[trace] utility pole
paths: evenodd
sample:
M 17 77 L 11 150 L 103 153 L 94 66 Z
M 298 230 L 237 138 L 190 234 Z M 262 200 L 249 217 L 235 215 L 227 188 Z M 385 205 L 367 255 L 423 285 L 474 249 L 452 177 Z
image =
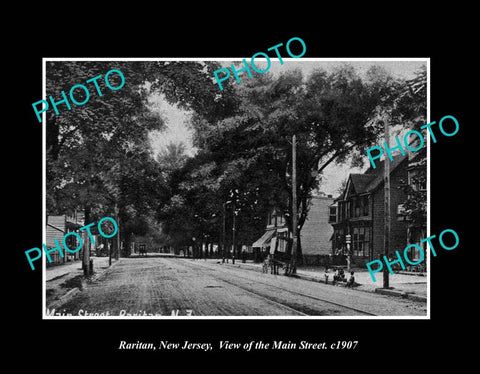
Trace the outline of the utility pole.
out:
M 234 197 L 233 202 L 233 214 L 232 233 L 232 264 L 235 264 L 236 246 L 235 238 L 236 226 L 236 209 L 235 198 L 237 197 Z
M 385 211 L 384 218 L 384 256 L 388 259 L 389 254 L 390 240 L 391 219 L 390 200 L 390 162 L 385 156 L 384 161 L 384 191 Z M 388 290 L 389 286 L 389 272 L 386 266 L 383 270 L 383 288 Z M 390 139 L 388 118 L 384 119 L 385 133 L 385 140 L 386 144 L 389 144 L 389 137 Z
M 109 262 L 109 266 L 111 266 L 112 262 L 112 251 L 114 242 L 112 241 L 106 241 L 106 245 L 108 246 Z
M 84 242 L 83 251 L 83 259 L 82 264 L 83 268 L 84 276 L 88 277 L 87 276 L 91 275 L 90 266 L 90 250 L 91 242 L 89 237 L 85 231 L 83 234 L 83 244 Z
M 296 275 L 297 257 L 297 197 L 297 193 L 296 170 L 296 135 L 294 134 L 292 138 L 292 240 L 292 268 L 291 273 Z
M 121 249 L 120 230 L 120 223 L 119 210 L 117 204 L 115 204 L 115 209 L 117 228 L 118 232 L 117 233 L 117 241 L 115 257 L 116 260 L 119 260 L 119 254 Z
M 225 252 L 226 247 L 225 247 L 226 227 L 226 202 L 223 203 L 222 218 L 222 263 L 226 262 L 225 261 L 225 257 L 226 253 Z

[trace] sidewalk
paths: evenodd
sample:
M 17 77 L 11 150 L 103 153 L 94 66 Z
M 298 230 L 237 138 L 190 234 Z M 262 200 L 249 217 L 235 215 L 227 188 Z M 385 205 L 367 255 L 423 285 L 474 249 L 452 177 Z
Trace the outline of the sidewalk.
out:
M 390 274 L 389 281 L 390 289 L 383 289 L 383 272 L 375 274 L 376 281 L 374 283 L 370 274 L 366 268 L 353 268 L 356 283 L 360 284 L 355 289 L 360 291 L 380 293 L 386 295 L 407 298 L 412 300 L 426 302 L 427 298 L 427 276 L 420 275 L 416 273 L 405 273 Z M 297 268 L 297 277 L 301 279 L 325 283 L 325 270 L 323 266 L 317 267 Z M 223 265 L 239 267 L 256 271 L 262 272 L 262 263 L 255 263 L 250 260 L 244 263 L 237 259 L 234 266 L 230 260 L 227 265 L 226 261 Z M 331 284 L 333 277 L 333 272 L 331 269 L 328 283 Z M 207 259 L 207 261 L 216 263 L 222 259 Z M 351 275 L 345 270 L 347 278 Z M 283 274 L 283 270 L 279 269 L 279 274 Z M 344 283 L 336 286 L 342 287 Z
M 69 298 L 80 291 L 85 287 L 87 281 L 91 281 L 100 277 L 109 267 L 109 257 L 90 257 L 93 261 L 93 275 L 86 279 L 83 274 L 82 265 L 82 261 L 80 260 L 47 268 L 45 273 L 46 282 L 45 286 L 46 292 L 46 303 L 48 308 L 54 308 L 66 301 Z M 112 258 L 112 266 L 118 262 Z
M 73 262 L 69 262 L 64 264 L 48 267 L 47 266 L 46 273 L 46 280 L 47 282 L 52 280 L 66 275 L 66 274 L 73 273 L 83 274 L 82 267 L 82 260 L 78 260 Z M 93 266 L 94 272 L 98 272 L 102 268 L 108 267 L 108 257 L 96 257 L 94 256 L 90 258 L 93 260 Z M 116 261 L 112 258 L 112 264 Z

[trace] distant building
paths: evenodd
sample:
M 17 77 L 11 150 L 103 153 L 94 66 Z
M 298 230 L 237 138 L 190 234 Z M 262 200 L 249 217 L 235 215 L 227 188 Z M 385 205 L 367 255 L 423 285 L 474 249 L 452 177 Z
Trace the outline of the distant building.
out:
M 330 206 L 334 200 L 332 195 L 321 194 L 321 195 L 312 197 L 310 204 L 311 204 L 306 221 L 305 222 L 300 233 L 300 237 L 303 257 L 305 264 L 318 264 L 323 263 L 323 258 L 331 253 L 331 244 L 330 240 L 334 231 L 332 226 L 329 223 Z
M 72 253 L 68 252 L 63 249 L 63 238 L 66 233 L 74 231 L 78 232 L 78 228 L 83 227 L 83 221 L 79 221 L 77 216 L 58 215 L 60 216 L 47 216 L 46 235 L 46 239 L 45 244 L 48 249 L 56 247 L 55 239 L 57 240 L 64 254 L 63 258 L 57 250 L 50 253 L 52 261 L 51 263 L 59 264 L 78 259 L 80 258 L 80 252 Z M 73 234 L 66 238 L 66 243 L 69 248 L 73 249 L 77 248 L 79 244 Z M 46 264 L 49 264 L 48 260 Z
M 353 260 L 355 264 L 362 266 L 367 262 L 380 257 L 384 252 L 385 203 L 384 196 L 384 161 L 381 161 L 374 170 L 371 166 L 364 174 L 350 174 L 345 189 L 330 207 L 330 222 L 334 230 L 332 238 L 332 255 L 347 254 L 347 245 L 346 240 L 348 234 L 351 238 L 351 249 L 353 253 Z M 408 198 L 400 186 L 408 180 L 408 156 L 396 156 L 390 163 L 390 209 L 391 222 L 390 237 L 390 250 L 392 254 L 396 250 L 402 251 L 407 243 L 407 231 L 408 225 L 402 212 L 402 203 Z
M 333 230 L 329 223 L 329 207 L 334 200 L 331 195 L 320 194 L 311 198 L 310 203 L 310 207 L 307 218 L 300 232 L 300 240 L 304 263 L 317 263 L 322 256 L 327 256 L 331 253 L 330 240 Z M 251 245 L 256 259 L 264 258 L 267 253 L 274 253 L 275 250 L 282 255 L 286 253 L 288 246 L 288 242 L 292 236 L 287 225 L 284 214 L 277 209 L 273 209 L 268 215 L 265 233 L 256 241 Z
M 285 253 L 287 249 L 289 237 L 289 230 L 285 219 L 285 215 L 277 209 L 274 209 L 268 213 L 265 232 L 261 237 L 252 244 L 252 247 L 254 256 L 254 260 L 259 261 L 266 257 L 268 253 L 274 253 L 276 249 L 279 253 Z

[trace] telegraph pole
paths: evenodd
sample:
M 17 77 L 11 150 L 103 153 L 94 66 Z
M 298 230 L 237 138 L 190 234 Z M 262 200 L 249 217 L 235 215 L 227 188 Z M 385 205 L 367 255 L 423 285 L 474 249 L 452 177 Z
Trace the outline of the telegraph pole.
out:
M 222 263 L 226 262 L 225 261 L 225 255 L 226 255 L 225 251 L 226 247 L 225 247 L 226 227 L 226 204 L 224 201 L 223 205 L 222 216 Z
M 87 276 L 91 275 L 90 266 L 90 250 L 91 242 L 89 237 L 85 231 L 83 234 L 83 242 L 85 243 L 83 247 L 83 259 L 82 264 L 83 268 L 84 276 Z
M 297 257 L 297 197 L 297 193 L 296 170 L 296 135 L 294 134 L 292 138 L 292 240 L 292 269 L 291 273 L 296 275 Z
M 236 226 L 236 209 L 235 198 L 233 201 L 233 214 L 232 233 L 232 264 L 235 264 L 236 246 L 235 238 Z
M 390 162 L 385 155 L 384 162 L 384 198 L 385 202 L 384 241 L 384 256 L 388 259 L 389 254 L 390 240 L 391 219 L 390 200 Z M 385 266 L 383 270 L 383 288 L 388 290 L 389 286 L 389 272 L 387 267 Z M 388 119 L 384 120 L 385 132 L 385 140 L 386 144 L 389 144 L 389 137 L 390 139 Z
M 117 226 L 117 231 L 118 229 L 116 241 L 117 239 L 117 241 L 115 257 L 116 260 L 119 260 L 119 254 L 121 249 L 120 230 L 120 221 L 119 210 L 117 204 L 115 204 L 115 211 Z M 111 263 L 111 258 L 110 261 Z
M 108 241 L 106 243 L 108 247 L 109 251 L 108 249 L 109 257 L 109 266 L 111 266 L 112 262 L 112 254 L 113 244 L 114 244 L 112 240 L 112 242 Z

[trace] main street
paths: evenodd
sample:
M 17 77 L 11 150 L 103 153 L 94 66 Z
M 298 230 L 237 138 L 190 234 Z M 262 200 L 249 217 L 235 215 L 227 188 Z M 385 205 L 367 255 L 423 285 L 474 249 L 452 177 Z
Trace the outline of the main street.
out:
M 361 316 L 421 316 L 426 314 L 426 308 L 424 303 L 365 292 L 279 275 L 267 274 L 213 261 L 196 260 L 184 258 L 148 256 L 150 257 L 122 258 L 99 278 L 58 308 L 57 311 L 65 314 L 80 315 L 99 313 L 112 316 L 127 315 L 172 315 L 217 316 Z

